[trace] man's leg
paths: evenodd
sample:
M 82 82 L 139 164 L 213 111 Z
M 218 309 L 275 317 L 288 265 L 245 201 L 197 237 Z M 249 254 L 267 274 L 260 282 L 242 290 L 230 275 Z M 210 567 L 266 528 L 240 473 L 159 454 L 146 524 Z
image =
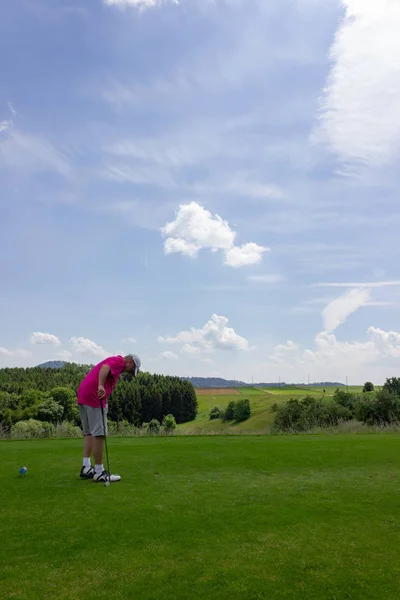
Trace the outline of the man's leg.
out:
M 103 461 L 104 441 L 104 436 L 92 436 L 93 444 L 93 452 L 95 463 L 97 469 L 101 466 L 103 465 Z
M 86 479 L 92 479 L 94 475 L 94 470 L 91 465 L 90 458 L 92 451 L 93 444 L 92 437 L 90 430 L 88 415 L 87 411 L 88 407 L 84 405 L 79 405 L 79 409 L 82 426 L 84 437 L 83 462 L 82 469 L 81 467 L 80 477 Z
M 93 440 L 92 435 L 88 434 L 90 435 L 85 435 L 84 442 L 84 452 L 83 454 L 84 466 L 89 467 L 91 466 L 90 458 L 92 453 L 93 447 Z

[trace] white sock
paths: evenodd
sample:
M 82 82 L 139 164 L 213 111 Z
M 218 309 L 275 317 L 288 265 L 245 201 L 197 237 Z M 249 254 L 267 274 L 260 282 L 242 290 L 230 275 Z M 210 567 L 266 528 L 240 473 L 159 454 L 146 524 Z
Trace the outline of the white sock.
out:
M 104 467 L 103 464 L 97 465 L 96 463 L 95 468 L 95 472 L 96 474 L 100 474 L 104 471 Z
M 84 457 L 83 460 L 83 466 L 90 469 L 91 465 L 90 457 Z

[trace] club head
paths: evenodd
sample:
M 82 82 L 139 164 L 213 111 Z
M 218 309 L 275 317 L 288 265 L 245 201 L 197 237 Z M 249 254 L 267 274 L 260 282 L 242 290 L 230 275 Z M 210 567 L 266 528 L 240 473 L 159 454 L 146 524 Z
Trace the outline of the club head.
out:
M 110 481 L 108 480 L 106 481 L 105 481 L 104 485 L 105 487 L 109 487 L 110 485 Z

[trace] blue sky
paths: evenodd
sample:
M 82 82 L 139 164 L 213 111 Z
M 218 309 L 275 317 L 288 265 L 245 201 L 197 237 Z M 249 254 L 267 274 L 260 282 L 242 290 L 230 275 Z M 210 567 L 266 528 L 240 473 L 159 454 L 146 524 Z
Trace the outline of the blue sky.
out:
M 364 0 L 181 0 L 74 0 L 16 0 L 0 7 L 0 48 L 3 64 L 0 92 L 0 253 L 0 366 L 32 366 L 44 360 L 62 358 L 78 362 L 95 362 L 110 354 L 133 351 L 141 355 L 144 370 L 159 373 L 269 381 L 341 380 L 356 384 L 372 378 L 377 383 L 397 374 L 400 354 L 399 179 L 400 120 L 398 114 L 400 76 L 394 56 L 400 55 L 400 9 L 397 2 Z

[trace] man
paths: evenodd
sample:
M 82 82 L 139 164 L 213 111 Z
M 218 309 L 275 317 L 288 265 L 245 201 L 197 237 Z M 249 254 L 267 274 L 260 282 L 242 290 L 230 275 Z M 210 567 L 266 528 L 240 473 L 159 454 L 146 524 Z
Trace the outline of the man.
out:
M 95 482 L 118 481 L 122 478 L 118 475 L 112 475 L 105 470 L 103 464 L 104 439 L 108 432 L 107 427 L 107 416 L 108 410 L 107 399 L 112 392 L 121 374 L 125 372 L 132 373 L 135 378 L 141 365 L 140 358 L 133 353 L 123 357 L 119 355 L 107 358 L 95 366 L 82 381 L 77 392 L 77 398 L 84 436 L 83 464 L 80 473 L 80 478 L 91 479 Z M 90 457 L 93 452 L 95 467 L 92 467 Z M 103 405 L 105 429 L 103 423 L 101 404 Z

